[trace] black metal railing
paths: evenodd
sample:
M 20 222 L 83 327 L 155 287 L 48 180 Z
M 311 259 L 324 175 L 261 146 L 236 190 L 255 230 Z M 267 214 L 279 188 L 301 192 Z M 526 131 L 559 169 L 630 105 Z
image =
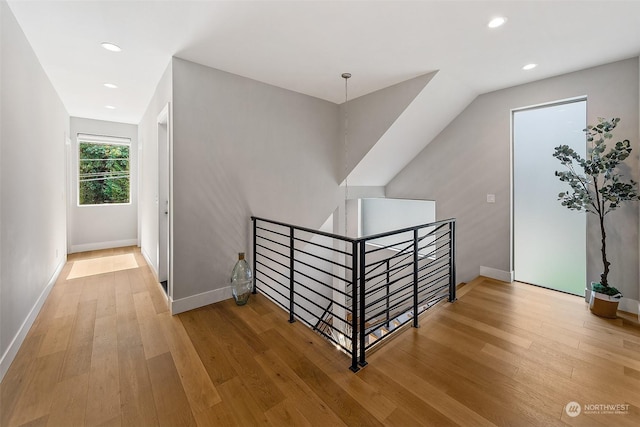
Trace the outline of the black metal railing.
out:
M 351 356 L 351 370 L 355 372 L 366 365 L 366 351 L 382 342 L 409 322 L 418 327 L 418 315 L 444 298 L 451 302 L 455 300 L 455 219 L 441 221 L 356 239 L 252 216 L 253 226 L 253 252 L 254 294 L 258 290 L 289 313 L 289 322 L 299 320 L 319 333 L 341 350 Z

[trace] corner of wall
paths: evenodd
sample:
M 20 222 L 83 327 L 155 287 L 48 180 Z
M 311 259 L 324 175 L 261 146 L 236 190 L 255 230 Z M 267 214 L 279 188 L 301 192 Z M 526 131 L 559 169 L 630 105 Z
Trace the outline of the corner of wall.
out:
M 216 289 L 198 294 L 175 300 L 171 299 L 170 302 L 170 309 L 171 315 L 177 314 L 215 303 L 232 298 L 232 291 L 230 286 Z
M 493 268 L 482 266 L 480 266 L 480 270 L 479 274 L 482 276 L 510 283 L 514 281 L 514 271 L 505 271 Z

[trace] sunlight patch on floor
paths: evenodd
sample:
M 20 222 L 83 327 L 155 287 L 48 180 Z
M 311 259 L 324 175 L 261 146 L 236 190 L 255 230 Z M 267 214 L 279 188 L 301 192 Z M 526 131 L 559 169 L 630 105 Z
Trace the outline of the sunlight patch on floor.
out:
M 124 254 L 91 259 L 75 261 L 66 280 L 123 270 L 137 268 L 139 267 L 136 261 L 134 254 Z

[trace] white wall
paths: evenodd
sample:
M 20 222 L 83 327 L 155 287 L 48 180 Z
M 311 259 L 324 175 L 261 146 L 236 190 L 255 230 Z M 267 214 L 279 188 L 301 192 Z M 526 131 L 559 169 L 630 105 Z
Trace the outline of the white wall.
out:
M 361 220 L 362 236 L 371 236 L 382 233 L 435 222 L 435 201 L 385 198 L 366 198 L 361 200 Z M 413 231 L 380 238 L 368 242 L 367 243 L 380 246 L 394 245 L 394 249 L 399 250 L 404 249 L 407 245 L 405 241 L 413 239 Z M 432 226 L 419 231 L 420 237 L 432 231 Z M 435 248 L 430 246 L 420 251 L 421 255 L 429 253 Z M 430 238 L 420 243 L 420 247 L 434 239 Z
M 173 59 L 173 153 L 174 299 L 183 299 L 199 294 L 197 305 L 210 304 L 213 293 L 225 298 L 225 293 L 215 291 L 228 289 L 229 276 L 238 252 L 249 252 L 250 232 L 250 215 L 254 215 L 310 227 L 320 227 L 335 208 L 338 190 L 335 162 L 337 157 L 338 105 L 179 59 Z
M 435 221 L 435 202 L 430 200 L 419 200 L 384 198 L 366 198 L 362 200 L 362 235 L 367 236 L 424 224 L 430 223 Z
M 631 139 L 633 151 L 627 162 L 629 168 L 628 175 L 638 181 L 638 156 L 640 152 L 638 94 L 638 57 L 622 61 L 481 95 L 446 128 L 401 172 L 386 187 L 386 197 L 433 199 L 437 204 L 437 218 L 457 217 L 457 268 L 459 281 L 469 281 L 479 275 L 481 266 L 509 274 L 511 270 L 511 132 L 510 125 L 511 109 L 586 95 L 588 99 L 587 123 L 595 123 L 598 116 L 622 118 L 615 137 Z M 627 298 L 638 300 L 638 202 L 617 210 L 608 217 L 608 249 L 612 264 L 611 283 L 620 288 Z M 602 267 L 599 258 L 598 230 L 592 218 L 588 220 L 587 280 L 597 280 Z M 496 194 L 496 204 L 486 204 L 486 193 Z
M 157 119 L 159 114 L 172 99 L 172 67 L 170 63 L 159 82 L 145 114 L 138 126 L 139 161 L 139 188 L 138 207 L 140 241 L 141 251 L 153 270 L 157 273 L 158 265 L 157 261 L 158 233 L 158 208 L 157 204 L 158 188 L 158 152 L 157 148 L 158 128 Z
M 69 134 L 69 115 L 50 82 L 5 1 L 0 0 L 0 70 L 0 160 L 1 207 L 0 212 L 0 250 L 1 254 L 0 283 L 0 378 L 4 375 L 66 260 L 65 173 L 65 142 Z
M 70 181 L 69 192 L 69 216 L 68 245 L 70 253 L 115 247 L 136 245 L 138 240 L 138 154 L 137 143 L 138 135 L 137 125 L 72 117 L 70 122 L 71 138 L 71 144 L 70 148 L 72 161 L 68 173 Z M 127 204 L 92 206 L 78 206 L 78 144 L 77 137 L 78 133 L 128 138 L 131 138 L 130 157 L 130 181 L 131 185 L 130 196 L 131 203 Z

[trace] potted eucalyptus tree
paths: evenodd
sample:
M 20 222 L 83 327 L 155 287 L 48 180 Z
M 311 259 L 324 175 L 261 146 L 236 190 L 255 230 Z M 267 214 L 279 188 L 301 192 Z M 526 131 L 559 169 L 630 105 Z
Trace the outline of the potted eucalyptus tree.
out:
M 572 210 L 588 212 L 597 216 L 601 234 L 601 255 L 604 269 L 599 283 L 592 283 L 590 306 L 592 313 L 604 317 L 615 318 L 619 301 L 622 295 L 608 280 L 611 263 L 607 260 L 605 220 L 606 215 L 620 206 L 623 202 L 640 200 L 636 182 L 631 179 L 625 182 L 618 166 L 631 154 L 631 146 L 629 140 L 618 141 L 606 151 L 606 142 L 613 138 L 612 132 L 619 122 L 619 118 L 608 120 L 598 117 L 598 124 L 588 126 L 585 130 L 587 142 L 591 144 L 585 159 L 567 145 L 561 145 L 555 148 L 553 155 L 568 169 L 564 171 L 556 171 L 555 175 L 570 186 L 570 190 L 557 195 L 562 205 Z

